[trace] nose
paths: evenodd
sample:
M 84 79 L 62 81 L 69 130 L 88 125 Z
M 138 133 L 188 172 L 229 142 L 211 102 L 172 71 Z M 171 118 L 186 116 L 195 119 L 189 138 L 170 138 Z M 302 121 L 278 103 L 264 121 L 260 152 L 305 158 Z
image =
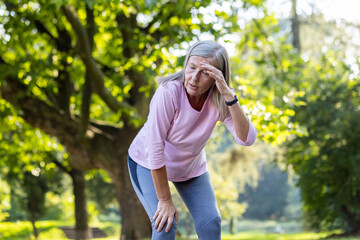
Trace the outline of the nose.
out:
M 197 82 L 199 79 L 200 70 L 195 70 L 197 71 L 194 71 L 191 78 L 193 82 Z

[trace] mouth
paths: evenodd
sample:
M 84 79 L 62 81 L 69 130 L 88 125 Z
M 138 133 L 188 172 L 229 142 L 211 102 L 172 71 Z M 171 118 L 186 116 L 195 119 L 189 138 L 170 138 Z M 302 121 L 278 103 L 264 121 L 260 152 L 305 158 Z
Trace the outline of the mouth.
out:
M 198 87 L 190 83 L 188 83 L 188 85 L 191 89 L 196 90 Z

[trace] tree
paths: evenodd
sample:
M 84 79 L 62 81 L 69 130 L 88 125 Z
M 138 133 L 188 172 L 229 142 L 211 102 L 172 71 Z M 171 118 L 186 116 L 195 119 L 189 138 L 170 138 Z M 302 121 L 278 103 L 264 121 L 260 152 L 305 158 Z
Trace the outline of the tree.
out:
M 170 57 L 168 49 L 179 49 L 182 42 L 190 42 L 199 32 L 208 32 L 217 38 L 236 27 L 235 9 L 229 14 L 216 10 L 214 16 L 218 25 L 226 20 L 234 24 L 224 24 L 221 30 L 214 30 L 212 21 L 206 24 L 202 21 L 204 14 L 198 10 L 211 4 L 208 0 L 195 2 L 181 1 L 155 2 L 149 1 L 64 1 L 60 0 L 46 1 L 0 1 L 3 14 L 0 18 L 1 25 L 5 32 L 0 39 L 4 44 L 0 45 L 1 56 L 0 60 L 1 96 L 12 104 L 23 118 L 34 127 L 40 128 L 46 133 L 57 138 L 67 149 L 71 168 L 80 171 L 95 168 L 102 168 L 107 171 L 112 180 L 117 191 L 116 195 L 120 204 L 122 220 L 122 235 L 129 240 L 151 235 L 147 217 L 130 186 L 126 161 L 127 149 L 147 115 L 149 100 L 155 86 L 154 76 L 165 74 L 170 66 L 177 66 L 175 59 Z M 262 3 L 260 2 L 244 1 L 243 8 Z M 199 23 L 194 23 L 191 19 L 196 19 Z
M 292 29 L 292 43 L 295 49 L 296 49 L 300 52 L 301 51 L 300 32 L 300 25 L 297 12 L 297 0 L 292 0 L 292 8 L 291 12 L 292 20 L 291 18 L 292 24 L 291 23 Z
M 35 238 L 38 238 L 38 231 L 36 227 L 36 221 L 46 213 L 45 202 L 45 196 L 47 192 L 59 193 L 61 186 L 61 181 L 62 175 L 55 169 L 50 167 L 48 161 L 46 164 L 46 159 L 49 150 L 54 150 L 51 145 L 56 144 L 48 138 L 41 138 L 41 134 L 39 130 L 35 131 L 22 121 L 22 119 L 13 115 L 6 115 L 14 112 L 12 108 L 1 99 L 0 104 L 2 110 L 0 119 L 1 123 L 0 128 L 1 132 L 0 137 L 0 173 L 2 177 L 11 188 L 9 195 L 11 202 L 11 208 L 8 215 L 9 219 L 17 220 L 24 218 L 32 223 Z M 19 213 L 17 216 L 12 214 L 14 209 Z
M 359 87 L 357 83 L 358 74 L 350 69 L 359 69 L 359 64 L 351 66 L 344 63 L 357 56 L 351 56 L 347 54 L 354 47 L 347 32 L 350 27 L 353 32 L 354 27 L 351 23 L 330 21 L 326 21 L 321 13 L 301 17 L 301 41 L 303 60 L 292 63 L 294 67 L 292 71 L 293 82 L 298 82 L 286 96 L 290 108 L 296 113 L 290 119 L 290 123 L 299 124 L 298 133 L 290 137 L 286 145 L 285 160 L 292 167 L 299 176 L 298 184 L 301 188 L 301 192 L 308 220 L 314 227 L 322 229 L 340 228 L 346 232 L 358 232 L 359 220 L 359 214 L 357 210 L 359 206 L 359 192 L 357 186 L 357 179 L 352 176 L 359 174 L 355 162 L 358 162 L 358 152 L 354 150 L 357 143 L 357 125 L 358 111 L 357 107 L 359 100 Z M 296 12 L 296 1 L 293 1 L 292 36 L 298 35 L 298 26 L 294 24 Z M 293 42 L 293 47 L 299 49 L 300 40 Z
M 312 66 L 307 74 L 311 74 L 313 82 L 308 84 L 306 93 L 297 99 L 302 102 L 293 107 L 296 113 L 292 121 L 300 122 L 303 134 L 292 138 L 287 144 L 287 153 L 288 163 L 292 165 L 299 176 L 299 185 L 302 191 L 302 197 L 305 203 L 305 207 L 308 218 L 314 227 L 325 229 L 340 228 L 346 232 L 359 233 L 360 213 L 359 164 L 360 160 L 359 143 L 359 116 L 360 87 L 358 79 L 350 79 L 351 72 L 348 66 L 340 60 L 335 60 L 329 53 L 323 56 L 322 61 Z
M 88 227 L 86 205 L 85 181 L 83 172 L 69 169 L 66 154 L 63 154 L 63 147 L 43 133 L 39 130 L 31 127 L 21 118 L 17 116 L 15 110 L 1 98 L 0 103 L 1 110 L 0 158 L 2 162 L 0 165 L 0 172 L 12 187 L 12 203 L 16 203 L 11 207 L 18 210 L 23 208 L 23 205 L 28 206 L 26 209 L 30 214 L 29 219 L 32 223 L 36 239 L 39 234 L 34 223 L 37 219 L 45 214 L 45 194 L 51 190 L 59 193 L 60 175 L 56 168 L 56 166 L 72 178 L 75 202 L 76 235 L 76 239 L 80 239 L 89 238 L 90 231 Z M 11 216 L 13 220 L 18 220 L 16 216 Z M 18 202 L 20 203 L 18 208 L 14 205 Z M 14 190 L 15 186 L 21 190 Z M 61 158 L 60 162 L 57 158 Z

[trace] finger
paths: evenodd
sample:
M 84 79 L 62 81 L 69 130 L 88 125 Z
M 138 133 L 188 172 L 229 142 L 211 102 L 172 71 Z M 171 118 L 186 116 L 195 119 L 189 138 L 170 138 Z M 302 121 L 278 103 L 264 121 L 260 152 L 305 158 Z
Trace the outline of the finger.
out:
M 220 71 L 219 69 L 207 62 L 203 60 L 203 61 L 200 62 L 200 65 L 204 68 L 208 70 L 215 71 L 217 72 Z
M 154 227 L 156 230 L 158 228 L 160 223 L 161 223 L 162 217 L 160 216 L 159 215 L 156 219 Z
M 158 220 L 156 220 L 154 225 L 154 229 L 157 229 L 158 227 Z
M 177 225 L 178 222 L 178 212 L 176 212 L 175 215 L 175 221 Z
M 207 74 L 216 81 L 223 81 L 223 78 L 219 77 L 218 75 L 213 72 L 209 71 L 207 71 Z
M 153 217 L 152 220 L 152 221 L 156 221 L 155 220 L 158 216 L 159 215 L 159 211 L 156 211 L 156 212 Z
M 167 221 L 168 223 L 167 224 L 167 228 L 166 226 L 165 232 L 169 232 L 173 223 L 173 217 L 169 217 Z
M 166 218 L 162 218 L 159 224 L 158 228 L 158 232 L 161 232 L 163 228 L 166 221 Z
M 200 63 L 202 65 L 210 66 L 211 67 L 215 67 L 209 63 L 209 62 L 205 60 L 201 60 Z

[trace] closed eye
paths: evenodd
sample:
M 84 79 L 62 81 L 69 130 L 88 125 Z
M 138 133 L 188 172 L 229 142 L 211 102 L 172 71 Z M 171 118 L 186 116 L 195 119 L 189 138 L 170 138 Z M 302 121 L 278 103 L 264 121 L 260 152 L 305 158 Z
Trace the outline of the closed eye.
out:
M 189 68 L 194 70 L 194 69 L 198 68 L 196 67 L 198 66 L 193 63 L 189 63 L 188 66 Z
M 204 76 L 209 76 L 209 74 L 203 71 L 202 70 L 202 74 L 206 75 Z

